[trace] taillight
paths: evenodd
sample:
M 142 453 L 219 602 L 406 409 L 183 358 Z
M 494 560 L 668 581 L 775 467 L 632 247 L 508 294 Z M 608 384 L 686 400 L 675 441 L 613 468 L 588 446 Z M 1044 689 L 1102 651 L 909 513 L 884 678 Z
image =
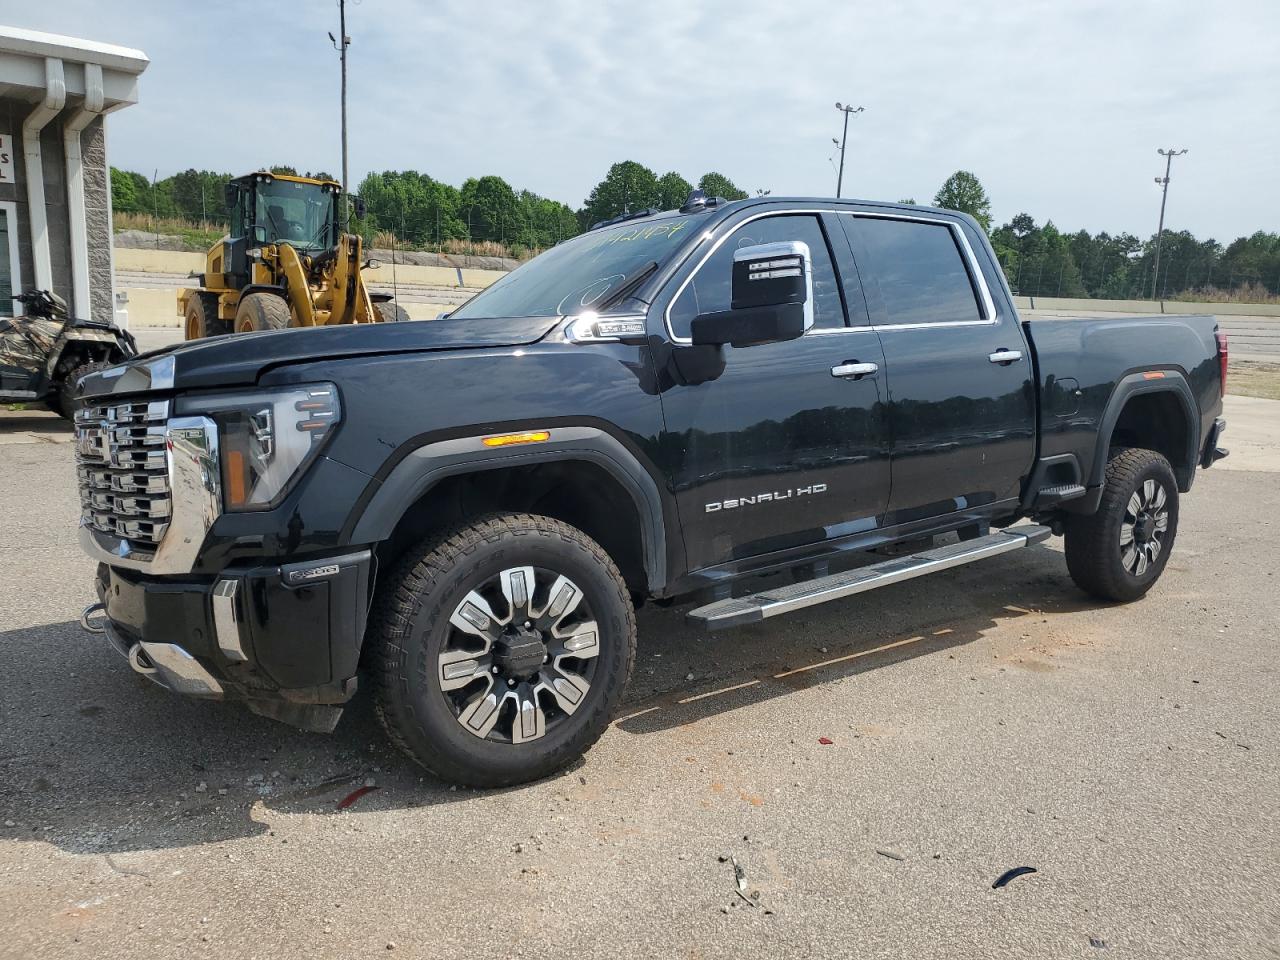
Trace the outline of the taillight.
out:
M 1227 383 L 1228 361 L 1228 339 L 1226 334 L 1220 330 L 1215 330 L 1215 337 L 1220 368 L 1220 395 L 1225 396 Z

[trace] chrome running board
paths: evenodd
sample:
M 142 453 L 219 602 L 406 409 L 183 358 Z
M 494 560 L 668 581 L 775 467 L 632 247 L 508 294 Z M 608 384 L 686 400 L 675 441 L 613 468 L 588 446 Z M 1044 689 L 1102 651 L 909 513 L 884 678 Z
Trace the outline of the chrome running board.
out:
M 691 610 L 686 616 L 687 621 L 715 630 L 756 622 L 805 608 L 951 568 L 1011 551 L 1048 538 L 1052 532 L 1048 526 L 1022 525 L 977 538 L 919 552 L 841 573 L 788 585 L 739 598 L 723 599 Z

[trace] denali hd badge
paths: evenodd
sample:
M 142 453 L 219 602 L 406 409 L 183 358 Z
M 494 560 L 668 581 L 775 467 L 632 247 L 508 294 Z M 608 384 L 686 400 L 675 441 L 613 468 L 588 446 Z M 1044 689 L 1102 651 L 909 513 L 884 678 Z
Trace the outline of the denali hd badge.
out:
M 705 512 L 709 513 L 738 508 L 744 506 L 785 500 L 797 497 L 821 494 L 827 492 L 827 486 L 824 482 L 782 491 L 767 492 L 709 503 L 705 504 Z

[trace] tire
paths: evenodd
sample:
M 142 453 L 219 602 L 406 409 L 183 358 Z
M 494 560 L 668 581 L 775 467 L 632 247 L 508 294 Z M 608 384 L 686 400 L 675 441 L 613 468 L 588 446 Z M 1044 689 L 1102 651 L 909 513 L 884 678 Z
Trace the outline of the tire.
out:
M 1123 448 L 1114 450 L 1106 468 L 1104 490 L 1097 512 L 1089 516 L 1070 516 L 1065 525 L 1065 550 L 1069 573 L 1077 585 L 1088 594 L 1104 600 L 1127 602 L 1142 598 L 1162 574 L 1176 539 L 1179 505 L 1176 480 L 1167 459 L 1155 451 L 1138 448 Z
M 79 399 L 78 382 L 83 376 L 111 366 L 111 362 L 101 361 L 83 362 L 71 369 L 63 380 L 57 384 L 46 401 L 50 409 L 65 419 L 73 419 L 75 411 L 82 405 Z
M 290 325 L 291 316 L 289 307 L 283 297 L 270 293 L 257 292 L 248 294 L 242 297 L 237 307 L 234 332 L 243 333 L 283 329 Z
M 442 780 L 478 787 L 509 786 L 545 777 L 580 757 L 605 731 L 627 683 L 635 657 L 636 621 L 627 586 L 608 554 L 584 533 L 555 519 L 525 514 L 499 514 L 462 524 L 420 544 L 387 576 L 375 605 L 369 632 L 377 714 L 391 740 L 417 762 Z M 505 599 L 521 595 L 514 575 L 525 576 L 532 570 L 535 586 L 523 608 Z M 562 577 L 578 588 L 559 614 L 556 601 L 565 589 Z M 565 651 L 570 649 L 596 651 L 581 658 Z M 443 676 L 450 666 L 463 668 L 451 677 Z M 465 622 L 481 623 L 486 634 Z M 506 595 L 494 588 L 506 584 Z
M 404 322 L 410 319 L 408 312 L 402 307 L 393 301 L 384 301 L 373 304 L 380 322 Z
M 231 333 L 230 324 L 218 316 L 219 298 L 214 294 L 196 293 L 189 298 L 184 316 L 184 324 L 185 340 L 190 341 Z

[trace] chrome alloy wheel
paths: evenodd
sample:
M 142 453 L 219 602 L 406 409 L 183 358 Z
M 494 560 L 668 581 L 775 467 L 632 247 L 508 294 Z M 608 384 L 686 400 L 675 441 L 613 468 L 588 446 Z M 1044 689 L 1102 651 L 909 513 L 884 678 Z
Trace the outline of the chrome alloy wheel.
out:
M 1164 539 L 1169 527 L 1168 497 L 1164 487 L 1156 479 L 1148 479 L 1130 496 L 1120 528 L 1119 541 L 1122 564 L 1127 571 L 1137 577 L 1143 576 L 1150 565 L 1155 563 L 1164 547 Z
M 599 649 L 599 631 L 581 588 L 566 577 L 546 569 L 524 566 L 505 569 L 465 595 L 449 619 L 449 632 L 437 661 L 437 680 L 459 723 L 470 733 L 482 739 L 517 744 L 540 738 L 575 712 L 588 695 Z

